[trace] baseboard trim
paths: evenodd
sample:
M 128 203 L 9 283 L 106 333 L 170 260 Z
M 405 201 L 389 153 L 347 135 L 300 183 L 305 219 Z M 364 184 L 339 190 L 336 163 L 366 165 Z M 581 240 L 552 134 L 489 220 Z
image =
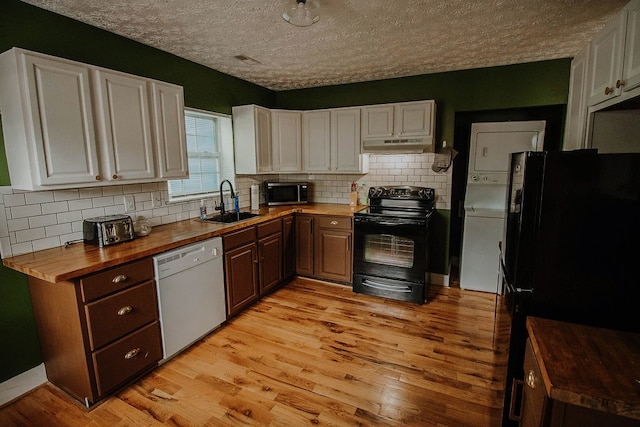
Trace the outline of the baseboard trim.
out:
M 47 378 L 44 364 L 39 365 L 12 378 L 0 384 L 0 407 L 5 405 L 43 384 L 47 382 Z

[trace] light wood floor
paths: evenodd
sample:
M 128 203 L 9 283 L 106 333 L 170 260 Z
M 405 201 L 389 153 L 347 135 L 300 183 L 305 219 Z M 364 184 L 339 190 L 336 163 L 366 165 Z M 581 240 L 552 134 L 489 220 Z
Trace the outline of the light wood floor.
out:
M 494 426 L 500 423 L 506 365 L 506 337 L 504 331 L 494 336 L 494 311 L 495 295 L 435 286 L 429 291 L 429 302 L 422 306 L 352 293 L 349 287 L 304 279 L 297 279 L 268 296 L 183 353 L 89 411 L 74 403 L 51 384 L 46 384 L 0 410 L 0 426 L 127 426 L 131 425 L 222 426 L 268 425 L 273 426 L 341 426 L 345 425 L 396 426 L 412 425 L 429 426 Z

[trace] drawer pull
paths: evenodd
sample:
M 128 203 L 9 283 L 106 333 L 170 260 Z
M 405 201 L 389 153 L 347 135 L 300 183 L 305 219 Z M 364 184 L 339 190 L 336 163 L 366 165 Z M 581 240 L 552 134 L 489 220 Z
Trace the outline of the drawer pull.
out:
M 338 221 L 334 220 L 332 220 L 330 224 L 333 225 L 338 225 Z
M 136 348 L 127 352 L 124 357 L 127 360 L 131 359 L 135 357 L 139 354 L 140 350 L 140 348 Z
M 120 316 L 126 315 L 126 314 L 130 313 L 133 309 L 133 307 L 129 306 L 124 306 L 117 311 L 117 315 Z
M 523 387 L 523 381 L 518 379 L 513 379 L 511 390 L 511 396 L 509 408 L 509 419 L 513 421 L 521 421 L 521 413 L 516 414 L 516 405 L 517 405 L 516 401 L 518 394 L 518 389 Z M 518 405 L 520 408 L 520 413 L 522 410 L 522 400 Z
M 115 277 L 112 280 L 113 283 L 116 284 L 120 283 L 128 279 L 129 278 L 125 275 L 119 275 Z
M 534 370 L 530 370 L 527 375 L 526 380 L 527 385 L 531 388 L 534 389 L 536 388 L 536 382 L 535 375 L 533 371 Z

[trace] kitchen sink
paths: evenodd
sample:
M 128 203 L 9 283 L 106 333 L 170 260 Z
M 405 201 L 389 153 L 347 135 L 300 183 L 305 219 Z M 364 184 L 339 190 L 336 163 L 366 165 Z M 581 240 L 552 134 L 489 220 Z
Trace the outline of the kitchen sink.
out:
M 213 222 L 228 223 L 232 223 L 248 219 L 259 216 L 259 214 L 248 212 L 229 212 L 223 214 L 225 215 L 219 214 L 215 215 L 205 218 L 204 221 Z

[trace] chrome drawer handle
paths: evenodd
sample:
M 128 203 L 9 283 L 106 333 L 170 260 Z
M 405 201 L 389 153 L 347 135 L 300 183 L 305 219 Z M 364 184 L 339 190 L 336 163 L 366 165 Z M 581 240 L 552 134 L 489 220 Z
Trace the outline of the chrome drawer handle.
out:
M 116 284 L 120 283 L 128 279 L 129 278 L 125 275 L 119 275 L 115 277 L 112 280 L 113 283 Z
M 120 316 L 126 315 L 126 314 L 130 313 L 133 309 L 133 307 L 129 306 L 124 306 L 117 311 L 117 315 Z
M 333 225 L 338 225 L 338 221 L 332 220 L 330 224 Z
M 139 354 L 140 350 L 140 348 L 135 348 L 126 353 L 124 357 L 127 360 L 131 359 L 135 357 Z
M 536 388 L 535 374 L 534 373 L 532 370 L 530 370 L 527 375 L 526 380 L 527 385 L 531 388 L 534 389 Z

